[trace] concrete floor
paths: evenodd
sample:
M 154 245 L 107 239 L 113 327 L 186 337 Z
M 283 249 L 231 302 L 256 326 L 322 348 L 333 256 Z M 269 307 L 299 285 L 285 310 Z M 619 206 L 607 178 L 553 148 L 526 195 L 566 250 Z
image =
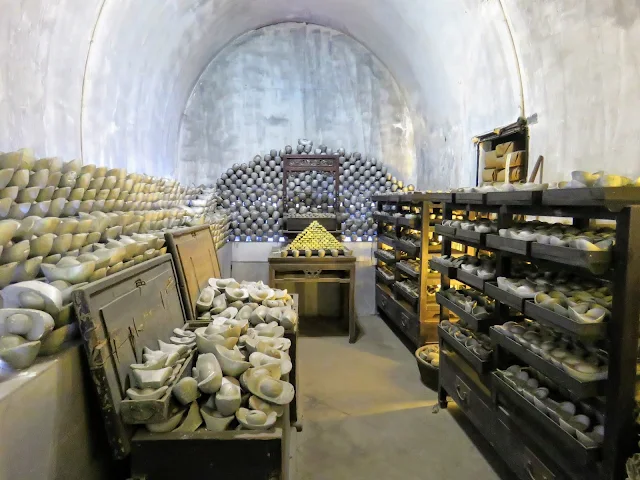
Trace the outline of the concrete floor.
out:
M 304 431 L 295 435 L 292 444 L 291 480 L 389 480 L 460 479 L 489 480 L 514 478 L 480 435 L 452 403 L 446 411 L 432 412 L 437 397 L 435 392 L 422 386 L 414 356 L 384 321 L 376 316 L 359 318 L 366 332 L 356 344 L 350 345 L 345 337 L 329 337 L 301 338 L 299 345 L 300 389 Z

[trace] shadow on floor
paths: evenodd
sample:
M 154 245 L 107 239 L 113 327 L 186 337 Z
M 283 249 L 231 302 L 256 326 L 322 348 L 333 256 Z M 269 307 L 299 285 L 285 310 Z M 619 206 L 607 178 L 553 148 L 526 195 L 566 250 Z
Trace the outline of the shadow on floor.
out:
M 440 413 L 449 413 L 471 441 L 501 480 L 512 480 L 515 478 L 513 473 L 508 466 L 497 453 L 494 448 L 471 422 L 456 404 L 452 401 L 450 401 L 446 412 Z
M 306 337 L 341 337 L 349 335 L 348 324 L 344 321 L 338 318 L 307 317 L 301 318 L 299 323 L 300 335 Z

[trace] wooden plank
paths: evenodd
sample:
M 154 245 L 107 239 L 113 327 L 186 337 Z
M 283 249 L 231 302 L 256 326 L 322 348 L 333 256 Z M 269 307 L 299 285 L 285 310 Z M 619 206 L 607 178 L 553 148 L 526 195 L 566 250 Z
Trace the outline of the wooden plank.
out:
M 220 278 L 221 274 L 215 246 L 213 241 L 208 223 L 207 225 L 193 227 L 165 233 L 169 253 L 173 256 L 180 289 L 185 307 L 185 315 L 188 320 L 195 320 L 197 316 L 195 304 L 202 289 L 208 285 L 209 278 Z
M 218 480 L 235 480 L 240 478 L 250 480 L 287 480 L 288 469 L 290 428 L 289 409 L 285 409 L 285 413 L 277 422 L 275 428 L 265 431 L 235 430 L 220 432 L 212 432 L 202 428 L 190 433 L 174 432 L 159 434 L 150 433 L 141 427 L 134 436 L 131 464 L 132 477 L 148 480 L 200 480 L 204 478 L 214 478 Z
M 168 389 L 164 396 L 156 400 L 131 400 L 127 398 L 123 399 L 120 405 L 120 412 L 123 422 L 130 424 L 135 424 L 158 423 L 166 421 L 178 412 L 183 407 L 175 401 L 170 389 Z M 192 368 L 194 366 L 195 354 L 195 348 L 185 360 L 176 379 L 176 381 L 186 376 L 191 376 Z
M 93 283 L 73 292 L 73 301 L 85 345 L 91 375 L 96 388 L 113 456 L 118 459 L 125 458 L 130 452 L 133 429 L 124 423 L 120 415 L 121 404 L 129 387 L 129 364 L 142 362 L 142 351 L 144 347 L 158 349 L 157 339 L 169 340 L 174 328 L 183 326 L 185 322 L 182 300 L 178 287 L 171 255 L 167 254 L 145 262 Z

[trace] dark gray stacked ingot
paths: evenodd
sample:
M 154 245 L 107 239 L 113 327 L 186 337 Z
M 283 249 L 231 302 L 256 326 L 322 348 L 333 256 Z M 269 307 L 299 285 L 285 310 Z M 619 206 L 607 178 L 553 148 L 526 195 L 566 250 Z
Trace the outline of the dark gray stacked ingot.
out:
M 229 210 L 230 218 L 231 239 L 242 241 L 266 241 L 270 238 L 278 240 L 284 227 L 283 211 L 289 215 L 315 217 L 337 215 L 345 237 L 355 240 L 359 237 L 366 239 L 373 236 L 378 228 L 371 215 L 375 207 L 370 196 L 379 193 L 414 191 L 413 185 L 404 186 L 403 182 L 394 178 L 380 159 L 364 156 L 359 152 L 347 153 L 344 148 L 333 150 L 324 145 L 314 149 L 312 140 L 299 139 L 295 151 L 290 145 L 279 151 L 274 149 L 263 156 L 257 155 L 249 164 L 235 164 L 216 182 L 222 201 L 222 207 Z M 283 156 L 291 153 L 325 155 L 339 154 L 340 166 L 339 202 L 335 202 L 335 179 L 327 173 L 312 171 L 293 174 L 286 180 L 287 196 L 283 189 Z

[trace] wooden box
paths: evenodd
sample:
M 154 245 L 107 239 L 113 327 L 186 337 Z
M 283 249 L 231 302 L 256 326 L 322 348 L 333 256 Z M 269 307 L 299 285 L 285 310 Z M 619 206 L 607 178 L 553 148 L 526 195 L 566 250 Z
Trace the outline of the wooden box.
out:
M 195 320 L 197 316 L 195 305 L 200 292 L 207 285 L 210 278 L 220 278 L 221 274 L 215 246 L 211 234 L 209 224 L 165 233 L 168 251 L 172 255 L 187 320 Z
M 272 429 L 266 431 L 232 430 L 221 432 L 211 432 L 202 427 L 194 432 L 149 433 L 145 427 L 124 423 L 126 390 L 129 386 L 129 364 L 142 362 L 142 347 L 157 349 L 157 339 L 168 341 L 174 328 L 184 326 L 186 318 L 171 255 L 163 255 L 86 286 L 74 292 L 74 305 L 77 312 L 85 344 L 92 379 L 97 391 L 113 456 L 118 459 L 130 458 L 131 478 L 150 480 L 179 479 L 184 480 L 208 478 L 224 479 L 286 479 L 289 454 L 290 410 L 286 408 L 284 414 Z M 129 415 L 153 414 L 166 415 L 178 408 L 169 393 L 168 400 L 157 408 L 130 410 Z M 191 368 L 186 359 L 182 374 Z M 206 401 L 205 395 L 199 400 Z
M 131 451 L 130 439 L 135 428 L 125 423 L 121 416 L 121 409 L 129 383 L 129 364 L 142 362 L 143 347 L 158 349 L 158 339 L 168 342 L 173 329 L 184 325 L 184 313 L 171 255 L 163 255 L 130 268 L 79 289 L 73 293 L 73 300 L 84 342 L 92 379 L 96 388 L 113 456 L 117 459 L 125 458 Z

